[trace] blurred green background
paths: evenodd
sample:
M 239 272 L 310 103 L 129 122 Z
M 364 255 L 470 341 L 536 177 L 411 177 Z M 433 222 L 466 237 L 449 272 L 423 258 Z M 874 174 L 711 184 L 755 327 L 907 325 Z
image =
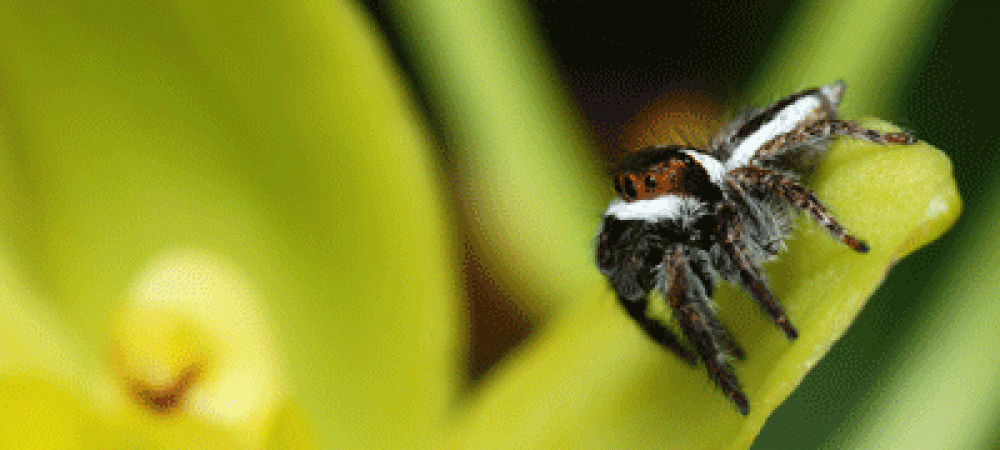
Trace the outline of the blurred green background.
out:
M 964 204 L 962 219 L 944 237 L 900 262 L 845 336 L 768 420 L 755 448 L 887 447 L 912 448 L 990 448 L 999 442 L 994 362 L 1000 349 L 989 328 L 1000 307 L 993 290 L 997 186 L 993 140 L 996 12 L 970 4 L 885 1 L 818 7 L 806 1 L 731 6 L 729 2 L 674 3 L 651 11 L 647 2 L 366 2 L 41 1 L 0 3 L 0 295 L 1 433 L 8 448 L 360 448 L 494 447 L 509 435 L 490 440 L 491 415 L 518 410 L 517 398 L 546 400 L 553 371 L 527 363 L 550 322 L 581 315 L 579 303 L 617 312 L 590 260 L 593 235 L 610 192 L 602 171 L 607 159 L 635 145 L 636 115 L 673 98 L 708 122 L 745 102 L 766 102 L 805 86 L 844 76 L 848 85 L 849 115 L 875 116 L 909 129 L 950 156 Z M 663 377 L 663 387 L 696 385 L 693 403 L 718 394 L 677 374 L 672 362 L 638 351 L 640 339 L 623 317 L 608 312 L 565 350 L 567 366 L 594 358 L 593 369 L 610 379 L 567 378 L 580 392 L 621 379 L 639 396 Z M 528 414 L 522 433 L 540 447 L 564 448 L 582 423 L 601 423 L 605 413 L 635 431 L 670 425 L 632 409 L 629 397 L 591 400 L 578 394 L 582 407 Z M 633 345 L 611 350 L 586 340 L 621 329 Z M 505 374 L 539 372 L 537 392 L 505 382 Z M 148 398 L 176 393 L 182 407 L 156 412 Z M 706 421 L 689 435 L 712 433 L 714 423 Z M 586 409 L 604 401 L 616 406 L 604 412 Z M 847 60 L 851 71 L 826 73 Z

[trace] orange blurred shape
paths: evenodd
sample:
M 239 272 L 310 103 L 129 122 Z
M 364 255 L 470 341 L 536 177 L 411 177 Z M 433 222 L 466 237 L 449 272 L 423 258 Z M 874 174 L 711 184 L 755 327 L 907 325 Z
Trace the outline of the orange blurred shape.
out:
M 613 156 L 614 161 L 630 152 L 652 145 L 669 144 L 684 144 L 699 148 L 706 147 L 712 134 L 724 124 L 724 111 L 722 103 L 708 92 L 688 90 L 674 90 L 652 101 L 634 115 L 630 123 L 623 128 L 617 152 Z

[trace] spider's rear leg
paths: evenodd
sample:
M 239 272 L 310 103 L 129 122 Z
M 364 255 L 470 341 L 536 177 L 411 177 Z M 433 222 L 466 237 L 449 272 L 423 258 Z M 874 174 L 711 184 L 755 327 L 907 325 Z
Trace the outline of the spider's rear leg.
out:
M 742 350 L 732 339 L 718 321 L 710 307 L 701 282 L 688 265 L 688 259 L 678 251 L 667 257 L 664 265 L 671 282 L 664 293 L 685 336 L 694 347 L 699 357 L 704 363 L 709 376 L 713 381 L 732 401 L 743 416 L 749 413 L 749 403 L 731 366 L 728 362 L 734 356 L 729 353 L 733 349 L 742 357 Z
M 910 134 L 905 132 L 889 132 L 870 129 L 865 128 L 854 122 L 835 119 L 824 119 L 812 123 L 803 129 L 802 133 L 811 136 L 815 139 L 824 139 L 831 136 L 846 136 L 855 139 L 868 141 L 879 144 L 892 144 L 911 145 L 919 142 L 916 138 Z
M 791 150 L 826 140 L 833 136 L 844 136 L 855 139 L 868 141 L 879 144 L 893 144 L 910 145 L 919 142 L 916 138 L 908 133 L 902 132 L 888 132 L 864 128 L 854 122 L 830 118 L 824 118 L 804 125 L 787 133 L 776 136 L 767 142 L 756 152 L 755 159 L 762 160 L 774 158 Z
M 737 267 L 741 283 L 751 294 L 761 307 L 772 319 L 775 324 L 780 327 L 789 340 L 796 339 L 799 334 L 791 323 L 780 304 L 770 291 L 759 268 L 752 262 L 742 247 L 741 225 L 734 206 L 730 204 L 724 204 L 717 214 L 717 219 L 720 233 L 723 238 L 721 245 L 729 258 Z
M 779 172 L 755 166 L 744 166 L 729 173 L 729 181 L 743 190 L 752 190 L 774 192 L 791 202 L 797 207 L 807 212 L 819 225 L 827 230 L 832 236 L 861 254 L 869 252 L 869 246 L 862 240 L 847 233 L 831 214 L 826 209 L 813 192 L 790 177 Z

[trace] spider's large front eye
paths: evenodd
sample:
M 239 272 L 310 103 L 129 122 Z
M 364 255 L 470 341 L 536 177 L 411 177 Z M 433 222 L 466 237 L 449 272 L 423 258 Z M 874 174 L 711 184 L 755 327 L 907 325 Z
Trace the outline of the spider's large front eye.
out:
M 656 181 L 652 174 L 647 174 L 644 180 L 645 187 L 647 192 L 652 191 L 656 189 L 657 185 Z
M 637 192 L 634 184 L 629 176 L 625 175 L 616 176 L 614 180 L 614 185 L 616 192 L 626 200 L 634 199 L 637 195 Z

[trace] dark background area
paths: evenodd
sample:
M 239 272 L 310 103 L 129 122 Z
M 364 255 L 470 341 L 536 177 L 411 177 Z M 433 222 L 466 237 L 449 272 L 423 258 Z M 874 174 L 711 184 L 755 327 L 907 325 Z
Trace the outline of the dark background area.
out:
M 908 72 L 892 75 L 903 80 L 895 103 L 899 108 L 885 119 L 913 130 L 918 137 L 940 148 L 951 158 L 964 204 L 963 217 L 945 237 L 900 262 L 849 330 L 769 420 L 753 448 L 818 448 L 868 395 L 880 389 L 880 380 L 910 335 L 914 323 L 946 299 L 924 294 L 936 281 L 936 274 L 956 264 L 964 237 L 971 229 L 996 223 L 990 203 L 997 172 L 996 131 L 998 56 L 996 41 L 1000 15 L 995 8 L 982 8 L 976 3 L 946 5 L 923 33 L 934 33 L 913 38 L 924 46 L 915 64 L 907 64 Z M 742 4 L 722 1 L 676 2 L 592 2 L 538 1 L 531 4 L 538 28 L 566 85 L 605 156 L 619 152 L 620 137 L 638 111 L 673 91 L 696 92 L 731 109 L 735 98 L 755 73 L 759 62 L 801 3 L 792 1 Z M 468 370 L 473 383 L 535 326 L 510 304 L 504 286 L 496 286 L 484 269 L 476 264 L 475 248 L 468 248 L 466 278 L 473 343 Z M 364 2 L 386 32 L 398 59 L 413 81 L 419 96 L 420 83 L 390 27 L 381 18 L 376 0 Z M 450 159 L 446 154 L 441 156 L 445 167 Z

